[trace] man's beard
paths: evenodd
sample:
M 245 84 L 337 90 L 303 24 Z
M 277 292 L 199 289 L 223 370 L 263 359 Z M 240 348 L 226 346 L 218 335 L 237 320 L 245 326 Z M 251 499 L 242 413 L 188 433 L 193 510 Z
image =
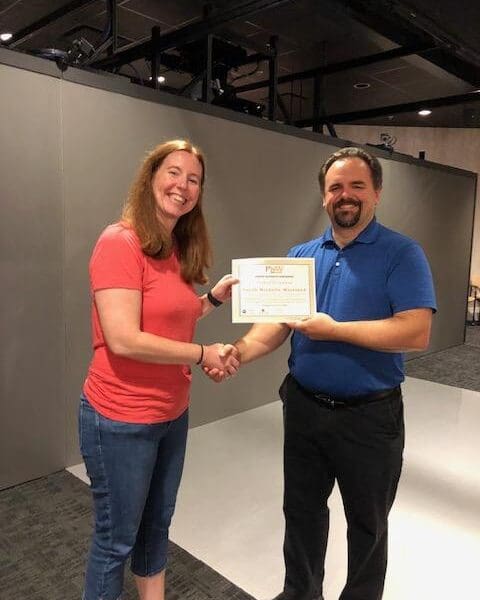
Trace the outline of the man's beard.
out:
M 359 201 L 352 199 L 345 199 L 341 200 L 335 205 L 333 214 L 335 223 L 340 227 L 346 228 L 350 228 L 355 226 L 359 222 L 361 214 L 361 204 Z M 341 213 L 340 208 L 345 205 L 355 206 L 357 209 L 356 213 L 346 215 Z

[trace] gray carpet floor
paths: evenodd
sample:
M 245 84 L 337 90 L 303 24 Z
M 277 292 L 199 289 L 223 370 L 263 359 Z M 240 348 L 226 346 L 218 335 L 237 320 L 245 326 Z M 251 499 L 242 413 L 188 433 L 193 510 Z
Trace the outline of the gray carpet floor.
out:
M 8 600 L 81 600 L 84 566 L 92 528 L 91 500 L 88 486 L 68 472 L 64 471 L 5 490 L 0 493 L 0 598 Z M 205 564 L 174 544 L 170 542 L 166 600 L 255 600 Z M 137 600 L 133 579 L 127 568 L 124 600 Z
M 414 359 L 408 360 L 406 364 L 406 374 L 412 377 L 476 391 L 480 391 L 480 371 L 478 367 L 480 363 L 480 326 L 467 326 L 466 333 L 466 340 L 464 344 Z

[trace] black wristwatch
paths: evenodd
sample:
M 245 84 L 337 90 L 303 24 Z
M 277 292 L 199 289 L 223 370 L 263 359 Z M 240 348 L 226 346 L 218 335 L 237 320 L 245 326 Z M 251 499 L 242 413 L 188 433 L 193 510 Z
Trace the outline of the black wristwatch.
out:
M 212 294 L 211 290 L 207 292 L 207 297 L 210 303 L 215 307 L 217 307 L 223 304 L 223 302 L 219 300 Z

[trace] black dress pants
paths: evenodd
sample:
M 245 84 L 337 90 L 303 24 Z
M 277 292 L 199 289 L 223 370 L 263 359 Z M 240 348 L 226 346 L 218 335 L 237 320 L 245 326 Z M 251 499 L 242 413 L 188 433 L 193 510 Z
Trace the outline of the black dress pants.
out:
M 329 524 L 329 511 L 327 503 L 336 479 L 339 486 L 347 522 L 348 564 L 347 582 L 338 600 L 378 600 L 382 598 L 387 561 L 388 515 L 394 500 L 401 471 L 404 442 L 403 402 L 399 388 L 387 397 L 367 404 L 330 408 L 320 403 L 308 392 L 299 386 L 293 377 L 288 375 L 281 388 L 281 396 L 284 403 L 284 476 L 285 480 L 284 511 L 286 526 L 284 545 L 285 572 L 284 600 L 322 600 L 322 589 Z

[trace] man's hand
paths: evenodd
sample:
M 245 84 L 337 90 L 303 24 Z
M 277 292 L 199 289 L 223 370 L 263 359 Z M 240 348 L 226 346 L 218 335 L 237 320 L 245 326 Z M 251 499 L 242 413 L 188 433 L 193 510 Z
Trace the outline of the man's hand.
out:
M 342 322 L 336 320 L 324 313 L 317 313 L 314 317 L 286 324 L 292 329 L 300 332 L 313 340 L 341 342 L 368 348 L 375 351 L 396 353 L 400 352 L 424 350 L 428 346 L 432 319 L 432 310 L 427 307 L 397 312 L 390 317 L 375 320 Z
M 217 344 L 219 343 L 204 347 L 204 357 L 202 363 L 202 367 L 205 373 L 214 381 L 218 383 L 226 379 L 231 376 L 235 375 L 240 366 L 238 349 L 233 344 Z
M 299 332 L 314 340 L 330 340 L 334 339 L 335 326 L 337 323 L 334 319 L 325 313 L 316 313 L 315 317 L 312 317 L 297 321 L 288 323 L 287 324 L 290 328 Z

